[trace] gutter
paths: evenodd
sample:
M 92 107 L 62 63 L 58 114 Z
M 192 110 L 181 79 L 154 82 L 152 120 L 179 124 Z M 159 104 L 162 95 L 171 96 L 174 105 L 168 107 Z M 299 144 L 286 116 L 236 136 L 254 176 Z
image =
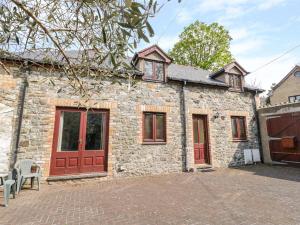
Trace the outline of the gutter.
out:
M 20 96 L 19 100 L 20 108 L 18 112 L 18 120 L 16 137 L 15 148 L 13 162 L 13 164 L 14 166 L 17 161 L 17 155 L 19 151 L 19 146 L 21 131 L 22 126 L 23 116 L 25 101 L 26 91 L 28 86 L 28 82 L 26 74 L 25 76 L 23 79 L 23 80 L 20 92 Z
M 182 115 L 183 133 L 183 156 L 184 154 L 183 170 L 184 172 L 188 172 L 189 171 L 188 164 L 188 157 L 187 140 L 187 115 L 186 100 L 185 87 L 187 83 L 188 82 L 184 81 L 182 83 L 181 102 L 182 101 L 181 107 L 182 105 L 182 110 L 183 114 Z
M 227 88 L 229 87 L 229 85 L 219 82 L 221 83 L 211 83 L 203 81 L 197 81 L 182 79 L 180 78 L 168 77 L 169 80 L 178 81 L 184 82 L 187 83 L 187 82 L 191 83 L 200 84 L 213 86 L 217 86 Z
M 258 93 L 261 93 L 258 91 L 257 90 L 253 96 L 253 105 L 254 113 L 256 121 L 257 131 L 258 140 L 258 144 L 261 160 L 262 163 L 264 163 L 263 147 L 262 144 L 261 137 L 262 139 L 261 135 L 260 126 L 259 116 L 256 103 L 256 99 L 255 98 Z

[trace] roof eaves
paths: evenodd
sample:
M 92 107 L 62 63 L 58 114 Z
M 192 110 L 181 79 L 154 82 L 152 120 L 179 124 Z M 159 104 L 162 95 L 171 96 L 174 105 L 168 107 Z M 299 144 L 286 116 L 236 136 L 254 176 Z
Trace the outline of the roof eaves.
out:
M 186 79 L 180 78 L 168 77 L 169 80 L 180 81 L 185 81 L 191 83 L 199 84 L 203 84 L 213 86 L 228 87 L 230 87 L 227 84 L 223 83 L 219 83 L 215 82 L 213 83 L 202 81 L 197 81 Z
M 214 78 L 220 74 L 226 71 L 225 70 L 223 67 L 222 69 L 221 69 L 214 73 L 209 75 L 210 78 Z
M 24 57 L 8 56 L 0 56 L 0 60 L 14 61 L 17 62 L 27 62 L 33 64 L 38 64 L 55 66 L 60 67 L 65 65 L 64 63 L 55 61 L 50 63 L 43 60 L 32 59 Z M 143 75 L 143 73 L 134 67 L 132 70 L 124 69 L 118 69 L 117 72 L 122 73 L 124 73 L 129 72 L 134 74 L 135 75 Z M 92 70 L 107 69 L 111 69 L 113 68 L 101 67 L 91 66 L 90 69 Z
M 260 93 L 266 92 L 264 91 L 266 90 L 259 88 L 246 87 L 245 85 L 244 90 L 246 90 Z
M 283 78 L 281 78 L 283 79 L 279 81 L 272 89 L 273 91 L 279 87 L 284 81 L 288 79 L 291 74 L 293 74 L 293 73 L 296 69 L 300 68 L 300 65 L 295 65 L 291 71 Z

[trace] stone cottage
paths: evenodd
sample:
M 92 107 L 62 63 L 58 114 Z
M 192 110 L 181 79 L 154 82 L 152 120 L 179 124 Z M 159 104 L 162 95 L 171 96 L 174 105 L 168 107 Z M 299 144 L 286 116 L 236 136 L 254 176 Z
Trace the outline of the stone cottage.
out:
M 167 173 L 185 171 L 203 166 L 224 167 L 244 164 L 243 149 L 258 148 L 258 141 L 255 96 L 262 90 L 246 87 L 244 78 L 248 73 L 237 62 L 233 62 L 214 74 L 204 70 L 172 63 L 172 59 L 156 45 L 137 53 L 131 60 L 132 65 L 137 71 L 134 86 L 128 90 L 128 79 L 119 79 L 120 84 L 114 83 L 107 79 L 103 80 L 100 90 L 96 89 L 88 102 L 84 102 L 70 87 L 67 78 L 59 78 L 57 73 L 50 73 L 28 62 L 23 70 L 15 65 L 23 63 L 27 60 L 4 57 L 0 60 L 11 68 L 11 76 L 1 69 L 0 88 L 0 103 L 13 110 L 12 116 L 7 118 L 6 126 L 11 127 L 0 131 L 11 137 L 9 156 L 11 167 L 16 160 L 27 158 L 35 159 L 41 166 L 44 178 L 53 179 L 65 177 L 124 176 Z M 45 77 L 50 77 L 56 84 L 55 88 L 44 81 Z M 87 79 L 85 83 L 93 87 L 95 80 Z M 58 93 L 57 88 L 65 90 Z

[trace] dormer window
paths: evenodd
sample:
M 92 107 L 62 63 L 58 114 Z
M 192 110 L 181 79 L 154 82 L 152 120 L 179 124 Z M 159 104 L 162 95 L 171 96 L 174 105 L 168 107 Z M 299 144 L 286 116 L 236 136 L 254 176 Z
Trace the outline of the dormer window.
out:
M 235 90 L 241 91 L 242 89 L 242 84 L 241 75 L 229 74 L 229 84 L 232 89 Z
M 165 52 L 156 45 L 154 45 L 141 51 L 135 54 L 132 60 L 133 65 L 139 70 L 143 73 L 143 75 L 142 79 L 146 81 L 165 82 L 167 77 L 167 73 L 168 67 L 171 64 L 172 60 Z
M 149 80 L 163 81 L 164 79 L 164 63 L 156 61 L 145 60 L 144 63 L 144 79 Z
M 249 73 L 243 68 L 235 61 L 227 65 L 223 68 L 213 74 L 210 75 L 210 78 L 224 83 L 228 85 L 230 91 L 243 92 L 244 90 L 244 83 L 245 85 L 244 77 Z

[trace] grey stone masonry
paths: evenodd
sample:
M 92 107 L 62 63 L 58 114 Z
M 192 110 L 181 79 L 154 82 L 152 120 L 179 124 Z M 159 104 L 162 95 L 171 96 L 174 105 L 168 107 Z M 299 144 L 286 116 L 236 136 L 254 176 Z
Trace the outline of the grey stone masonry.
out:
M 1 123 L 0 130 L 0 173 L 3 172 L 7 172 L 9 169 L 9 158 L 11 150 L 10 146 L 11 146 L 13 132 L 12 131 L 13 112 L 13 108 L 12 108 L 0 103 L 0 125 Z
M 243 148 L 258 148 L 257 130 L 255 117 L 254 94 L 249 92 L 232 92 L 225 88 L 219 87 L 191 84 L 186 84 L 185 91 L 187 118 L 187 149 L 184 149 L 184 138 L 182 98 L 182 82 L 176 81 L 170 81 L 161 83 L 155 82 L 147 82 L 137 78 L 136 83 L 129 88 L 129 81 L 125 79 L 120 80 L 121 84 L 115 83 L 108 79 L 96 80 L 84 79 L 84 83 L 92 90 L 90 99 L 86 101 L 73 91 L 65 77 L 59 78 L 59 74 L 42 72 L 33 69 L 27 74 L 28 84 L 25 100 L 22 126 L 17 159 L 30 158 L 35 160 L 41 165 L 44 178 L 49 176 L 54 129 L 55 110 L 57 106 L 70 107 L 81 107 L 109 109 L 109 133 L 107 167 L 109 176 L 127 176 L 179 172 L 185 170 L 185 160 L 190 168 L 195 168 L 193 151 L 192 114 L 198 114 L 207 115 L 208 121 L 209 145 L 211 162 L 213 166 L 218 167 L 234 166 L 243 164 Z M 144 144 L 142 138 L 142 113 L 150 111 L 166 113 L 167 142 L 163 144 Z M 18 100 L 21 78 L 24 74 L 14 74 L 14 76 L 4 75 L 5 79 L 0 80 L 0 100 L 17 110 L 18 106 L 14 105 Z M 247 140 L 243 142 L 233 142 L 231 132 L 231 116 L 245 116 L 247 123 Z M 16 127 L 13 122 L 17 118 L 7 119 L 12 121 L 13 134 L 15 136 Z M 189 152 L 186 158 L 185 151 Z

